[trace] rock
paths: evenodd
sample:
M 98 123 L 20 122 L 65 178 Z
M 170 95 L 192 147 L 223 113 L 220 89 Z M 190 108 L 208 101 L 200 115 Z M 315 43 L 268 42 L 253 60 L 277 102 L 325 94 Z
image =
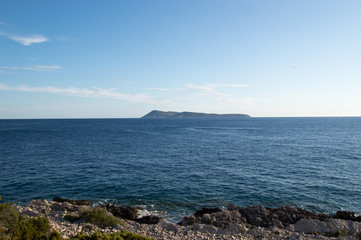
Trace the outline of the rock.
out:
M 354 221 L 356 220 L 356 217 L 354 212 L 344 211 L 337 211 L 337 212 L 334 218 L 339 219 L 349 220 Z
M 243 208 L 233 204 L 230 204 L 227 206 L 227 210 L 230 211 L 238 211 L 238 212 Z
M 327 215 L 315 214 L 307 211 L 285 206 L 278 208 L 269 208 L 258 206 L 252 206 L 244 208 L 233 205 L 229 205 L 227 210 L 210 209 L 203 209 L 196 212 L 192 216 L 184 217 L 180 225 L 167 222 L 161 218 L 156 216 L 148 216 L 137 219 L 138 208 L 108 204 L 103 206 L 109 211 L 118 216 L 132 218 L 132 220 L 122 220 L 123 224 L 112 227 L 97 226 L 93 224 L 87 223 L 81 219 L 74 222 L 66 221 L 67 218 L 76 220 L 79 216 L 80 209 L 91 209 L 94 207 L 88 206 L 77 206 L 67 202 L 57 202 L 42 200 L 35 200 L 26 206 L 14 206 L 22 214 L 29 216 L 39 216 L 46 215 L 50 222 L 52 229 L 58 231 L 66 239 L 82 231 L 87 234 L 91 234 L 97 231 L 104 232 L 116 232 L 124 229 L 128 231 L 134 232 L 161 240 L 187 240 L 202 239 L 217 240 L 234 239 L 245 240 L 268 239 L 272 240 L 285 239 L 305 240 L 312 239 L 334 239 L 334 237 L 345 239 L 358 239 L 361 234 L 361 223 L 357 222 L 358 218 L 353 213 L 347 212 L 341 212 L 336 215 L 339 217 L 357 219 L 355 221 L 331 218 Z M 266 226 L 271 226 L 267 228 L 249 224 L 251 223 Z
M 80 218 L 80 214 L 78 213 L 72 212 L 67 213 L 64 217 L 64 219 L 68 220 L 68 221 L 73 223 L 74 222 L 78 221 Z
M 154 216 L 152 215 L 150 216 L 145 216 L 141 218 L 137 219 L 134 220 L 137 222 L 143 224 L 157 224 L 162 221 L 164 220 L 160 217 L 158 216 Z
M 251 206 L 244 208 L 239 207 L 234 205 L 229 205 L 227 209 L 230 211 L 238 211 L 242 216 L 246 218 L 246 222 L 250 224 L 255 226 L 266 227 L 275 226 L 283 228 L 284 227 L 295 223 L 301 219 L 313 219 L 326 220 L 330 219 L 329 215 L 323 214 L 318 215 L 308 211 L 294 208 L 289 206 L 283 206 L 279 208 L 266 208 L 262 206 Z
M 108 211 L 111 212 L 114 216 L 125 219 L 132 220 L 138 219 L 138 209 L 133 207 L 127 206 L 120 206 L 110 203 L 108 203 L 105 205 L 102 206 Z
M 220 208 L 204 208 L 200 210 L 197 210 L 193 215 L 197 218 L 201 217 L 205 214 L 210 214 L 222 211 Z
M 53 201 L 58 202 L 67 202 L 71 204 L 78 205 L 92 205 L 92 201 L 88 200 L 72 200 L 64 198 L 55 197 L 54 199 L 53 197 Z
M 260 227 L 257 227 L 253 228 L 247 231 L 246 233 L 253 236 L 265 236 L 265 229 Z
M 217 234 L 229 234 L 233 235 L 235 234 L 239 234 L 243 232 L 248 230 L 248 229 L 245 225 L 239 224 L 233 224 L 228 227 L 224 229 L 218 229 Z
M 227 228 L 233 224 L 238 224 L 247 222 L 245 221 L 247 220 L 243 217 L 241 215 L 238 211 L 230 211 L 217 209 L 214 209 L 210 210 L 206 210 L 202 212 L 197 211 L 196 214 L 194 214 L 188 217 L 183 217 L 182 221 L 178 224 L 182 226 L 187 226 L 192 225 L 197 223 L 199 224 L 203 224 L 215 226 L 215 227 L 223 229 Z M 211 212 L 209 213 L 204 213 L 206 212 Z
M 262 206 L 250 206 L 246 208 L 241 208 L 239 211 L 241 215 L 245 217 L 247 222 L 248 223 L 255 226 L 265 227 L 269 227 L 272 218 L 270 209 L 268 209 Z
M 50 206 L 51 210 L 54 211 L 75 211 L 76 209 L 76 207 L 70 203 L 68 202 L 52 202 Z
M 203 233 L 207 233 L 214 234 L 216 233 L 218 229 L 215 227 L 210 225 L 198 224 L 197 223 L 192 225 L 194 231 L 198 231 Z
M 166 231 L 171 231 L 176 233 L 179 232 L 180 228 L 178 225 L 170 223 L 163 221 L 162 220 L 159 224 L 159 227 Z
M 224 210 L 226 211 L 223 211 L 211 214 L 205 214 L 201 219 L 201 223 L 204 224 L 208 224 L 223 229 L 229 228 L 231 225 L 245 223 L 246 219 L 243 217 L 241 215 L 238 211 L 230 211 Z
M 342 231 L 346 233 L 351 233 L 357 235 L 361 233 L 361 223 L 339 219 L 332 219 L 327 222 L 318 220 L 319 219 L 302 219 L 295 224 L 294 225 L 294 231 L 298 232 L 311 233 L 317 233 L 330 234 L 335 233 L 339 231 Z
M 44 199 L 39 199 L 41 200 L 32 200 L 28 206 L 28 209 L 31 211 L 39 213 L 37 214 L 42 214 L 47 215 L 51 210 L 50 205 L 48 201 Z
M 200 223 L 200 219 L 195 217 L 194 215 L 190 215 L 192 216 L 187 216 L 183 217 L 182 221 L 178 224 L 182 226 L 186 226 L 193 225 L 195 223 Z
M 37 212 L 32 209 L 28 207 L 16 206 L 16 208 L 21 214 L 31 217 L 35 217 L 39 215 L 38 212 Z

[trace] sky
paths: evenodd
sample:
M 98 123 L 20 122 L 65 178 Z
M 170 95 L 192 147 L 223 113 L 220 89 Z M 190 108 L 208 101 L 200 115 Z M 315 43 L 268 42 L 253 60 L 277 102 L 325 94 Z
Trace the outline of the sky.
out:
M 361 116 L 361 0 L 304 0 L 300 1 L 280 0 L 135 0 L 129 1 L 109 0 L 105 1 L 65 0 L 59 1 L 37 0 L 1 0 L 0 5 L 0 119 L 19 118 L 129 118 L 140 117 L 154 109 L 166 111 L 188 111 L 212 113 L 242 113 L 257 117 L 355 116 Z

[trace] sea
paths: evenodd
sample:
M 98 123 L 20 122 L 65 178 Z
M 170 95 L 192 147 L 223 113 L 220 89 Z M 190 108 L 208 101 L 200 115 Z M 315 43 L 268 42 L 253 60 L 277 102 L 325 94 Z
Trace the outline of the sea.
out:
M 361 117 L 329 118 L 237 118 L 149 119 L 60 119 L 0 120 L 0 194 L 4 202 L 14 202 L 18 204 L 26 204 L 33 199 L 51 199 L 55 197 L 93 200 L 95 204 L 102 204 L 107 202 L 142 207 L 146 213 L 159 215 L 172 222 L 180 221 L 183 216 L 190 215 L 195 211 L 204 207 L 215 207 L 226 208 L 228 204 L 234 204 L 244 207 L 251 205 L 262 205 L 268 207 L 279 207 L 285 205 L 306 209 L 314 212 L 334 214 L 337 210 L 345 210 L 361 213 Z

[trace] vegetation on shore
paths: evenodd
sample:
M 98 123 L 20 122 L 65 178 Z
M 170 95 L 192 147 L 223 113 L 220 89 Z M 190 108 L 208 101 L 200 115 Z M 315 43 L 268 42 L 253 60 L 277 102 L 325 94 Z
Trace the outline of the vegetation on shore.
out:
M 91 235 L 87 235 L 83 233 L 80 233 L 70 238 L 70 240 L 151 240 L 151 238 L 146 237 L 133 233 L 129 232 L 122 230 L 124 231 L 112 233 L 102 233 L 98 232 L 94 233 Z
M 104 209 L 103 209 L 99 207 L 95 207 L 95 208 L 89 210 L 85 210 L 81 211 L 80 218 L 81 218 L 90 223 L 92 223 L 96 224 L 100 226 L 106 226 L 104 227 L 110 226 L 114 226 L 120 224 L 121 224 L 120 220 L 114 216 Z
M 59 233 L 51 230 L 51 227 L 48 219 L 43 217 L 33 217 L 29 218 L 25 216 L 19 214 L 8 202 L 4 204 L 0 204 L 0 239 L 24 240 L 37 239 L 51 239 L 53 240 L 62 239 Z
M 45 217 L 30 217 L 30 218 L 20 214 L 10 203 L 0 204 L 0 240 L 64 240 L 60 233 L 51 229 L 49 220 Z M 123 232 L 107 233 L 96 232 L 91 235 L 87 235 L 83 232 L 69 238 L 71 240 L 151 240 L 151 238 L 146 237 L 123 230 Z M 119 219 L 110 214 L 105 210 L 97 207 L 90 210 L 86 210 L 82 211 L 80 217 L 88 222 L 103 226 L 113 226 L 121 223 Z

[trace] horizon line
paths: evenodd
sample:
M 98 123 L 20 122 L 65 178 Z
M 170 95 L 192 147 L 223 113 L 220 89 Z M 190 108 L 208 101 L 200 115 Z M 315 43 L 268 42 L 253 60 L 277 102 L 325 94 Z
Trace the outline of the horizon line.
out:
M 102 119 L 145 119 L 141 117 L 143 116 L 139 117 L 57 117 L 51 118 L 53 117 L 46 118 L 48 117 L 40 118 L 35 117 L 33 118 L 0 118 L 0 122 L 2 120 L 84 120 L 88 119 L 90 120 L 95 119 L 93 120 Z M 361 116 L 361 115 L 359 116 L 260 116 L 252 117 L 254 116 L 247 117 L 247 119 L 256 118 L 360 118 Z M 170 119 L 193 119 L 191 118 L 167 118 Z M 168 119 L 166 118 L 147 118 L 152 120 L 157 119 Z M 194 119 L 200 119 L 203 117 L 198 117 Z M 214 119 L 212 118 L 206 118 L 205 116 L 205 119 Z M 234 118 L 237 119 L 244 119 L 242 118 Z M 223 119 L 221 118 L 214 118 L 217 119 Z M 233 119 L 231 118 L 224 118 L 227 119 Z

